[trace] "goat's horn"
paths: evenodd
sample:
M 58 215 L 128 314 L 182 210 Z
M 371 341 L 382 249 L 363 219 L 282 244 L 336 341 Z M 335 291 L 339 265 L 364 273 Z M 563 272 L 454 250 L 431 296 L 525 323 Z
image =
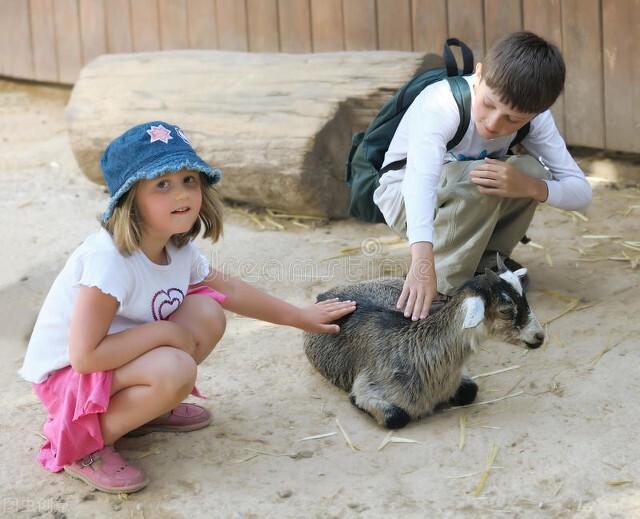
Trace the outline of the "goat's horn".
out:
M 504 263 L 498 251 L 496 254 L 496 260 L 499 274 L 500 273 L 502 273 L 508 270 L 508 269 Z

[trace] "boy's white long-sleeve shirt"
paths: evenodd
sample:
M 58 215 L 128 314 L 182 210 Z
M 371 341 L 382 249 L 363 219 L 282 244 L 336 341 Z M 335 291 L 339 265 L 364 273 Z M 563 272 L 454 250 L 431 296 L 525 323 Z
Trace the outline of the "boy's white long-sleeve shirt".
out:
M 446 80 L 432 84 L 419 94 L 403 116 L 387 151 L 383 165 L 406 158 L 406 168 L 385 173 L 381 178 L 379 187 L 374 194 L 374 201 L 388 221 L 393 221 L 399 208 L 391 196 L 385 196 L 385 191 L 401 189 L 406 211 L 408 239 L 410 243 L 433 240 L 433 225 L 437 188 L 444 163 L 454 160 L 475 160 L 487 157 L 502 158 L 506 153 L 516 133 L 489 140 L 478 135 L 472 113 L 468 129 L 459 144 L 447 153 L 446 145 L 454 136 L 460 123 L 459 110 Z M 552 206 L 568 210 L 575 210 L 585 208 L 591 202 L 591 188 L 583 173 L 569 153 L 549 110 L 532 118 L 529 133 L 522 142 L 527 152 L 536 158 L 541 158 L 550 171 L 552 178 L 546 182 L 548 189 L 547 203 Z M 473 103 L 475 74 L 465 78 L 469 82 Z

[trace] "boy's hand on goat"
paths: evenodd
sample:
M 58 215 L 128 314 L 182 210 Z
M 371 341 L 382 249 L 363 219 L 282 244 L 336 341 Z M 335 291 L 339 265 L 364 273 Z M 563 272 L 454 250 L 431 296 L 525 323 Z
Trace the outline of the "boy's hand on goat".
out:
M 530 198 L 535 199 L 541 202 L 545 201 L 548 195 L 547 187 L 544 181 L 528 176 L 507 162 L 502 161 L 490 158 L 486 158 L 485 163 L 480 165 L 474 170 L 469 175 L 471 182 L 475 184 L 480 192 L 484 194 L 506 198 Z
M 341 330 L 337 324 L 329 324 L 352 312 L 356 309 L 356 305 L 355 301 L 340 301 L 337 299 L 329 299 L 300 309 L 299 321 L 296 326 L 308 332 L 319 333 L 337 333 Z
M 433 300 L 437 293 L 437 285 L 432 248 L 432 244 L 428 242 L 419 242 L 412 244 L 411 248 L 412 256 L 411 266 L 405 280 L 401 294 L 396 304 L 396 308 L 404 313 L 405 318 L 410 318 L 414 321 L 425 318 L 428 314 Z

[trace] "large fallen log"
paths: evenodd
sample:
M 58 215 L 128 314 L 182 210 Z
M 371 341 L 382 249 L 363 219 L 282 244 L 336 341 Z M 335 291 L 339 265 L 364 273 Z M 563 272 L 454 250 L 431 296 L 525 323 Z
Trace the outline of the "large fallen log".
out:
M 347 214 L 348 187 L 345 183 L 344 165 L 353 133 L 366 127 L 386 99 L 406 81 L 435 57 L 403 52 L 364 52 L 313 54 L 259 54 L 211 51 L 167 51 L 154 53 L 104 55 L 84 67 L 74 88 L 66 111 L 72 148 L 80 168 L 90 180 L 103 182 L 98 160 L 109 141 L 133 125 L 150 120 L 165 120 L 183 128 L 204 160 L 223 169 L 223 179 L 219 185 L 222 196 L 233 200 L 296 213 L 341 217 Z

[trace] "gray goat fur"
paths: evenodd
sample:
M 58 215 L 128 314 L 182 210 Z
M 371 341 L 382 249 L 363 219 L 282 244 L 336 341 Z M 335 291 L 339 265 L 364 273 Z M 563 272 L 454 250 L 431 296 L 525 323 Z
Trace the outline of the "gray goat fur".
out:
M 327 379 L 350 394 L 351 402 L 388 428 L 400 428 L 413 419 L 431 414 L 438 404 L 464 405 L 474 401 L 478 387 L 464 372 L 464 362 L 483 340 L 490 336 L 514 343 L 524 341 L 531 349 L 540 346 L 544 337 L 540 326 L 530 309 L 523 292 L 493 272 L 487 271 L 464 285 L 440 311 L 416 322 L 405 318 L 395 307 L 403 287 L 403 278 L 383 279 L 334 288 L 318 296 L 318 301 L 334 298 L 355 300 L 358 304 L 355 312 L 337 321 L 341 329 L 337 335 L 305 333 L 304 350 L 312 365 Z M 476 327 L 464 327 L 467 306 L 464 301 L 480 296 L 484 304 L 484 317 Z M 511 308 L 512 316 L 505 319 L 505 308 Z M 525 326 L 528 331 L 524 340 L 522 330 Z

